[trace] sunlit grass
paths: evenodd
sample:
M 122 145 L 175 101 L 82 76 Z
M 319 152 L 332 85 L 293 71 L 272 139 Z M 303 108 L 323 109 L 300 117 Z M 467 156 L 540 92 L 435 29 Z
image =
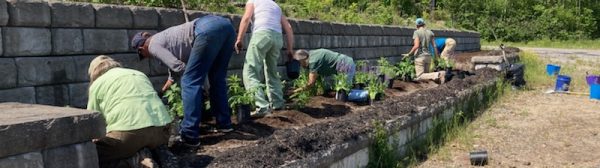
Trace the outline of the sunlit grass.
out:
M 512 42 L 490 41 L 482 41 L 481 44 L 483 46 L 497 46 L 502 43 L 506 45 L 512 46 L 523 47 L 533 47 L 550 48 L 554 48 L 577 49 L 600 49 L 600 40 L 551 40 L 546 39 L 542 40 L 538 40 L 527 42 Z

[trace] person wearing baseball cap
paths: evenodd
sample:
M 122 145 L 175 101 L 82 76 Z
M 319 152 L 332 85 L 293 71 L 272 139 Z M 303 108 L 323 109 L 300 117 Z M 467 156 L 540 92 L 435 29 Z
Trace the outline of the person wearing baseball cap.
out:
M 295 93 L 311 88 L 315 83 L 319 75 L 325 77 L 337 74 L 338 73 L 345 73 L 347 76 L 348 83 L 352 83 L 354 75 L 356 70 L 356 66 L 352 57 L 326 49 L 318 49 L 309 51 L 305 50 L 298 50 L 294 53 L 293 58 L 299 61 L 302 67 L 308 68 L 309 72 L 309 77 L 308 84 L 305 86 L 294 90 Z
M 436 45 L 434 38 L 434 33 L 430 30 L 425 27 L 425 21 L 421 18 L 417 18 L 415 22 L 417 28 L 413 34 L 413 46 L 410 51 L 407 55 L 416 55 L 415 62 L 415 69 L 417 80 L 430 80 L 439 81 L 440 83 L 444 83 L 445 72 L 435 72 L 429 73 L 430 67 L 432 60 L 431 56 L 438 53 L 437 48 L 433 47 L 433 54 L 429 49 Z
M 228 105 L 226 78 L 227 70 L 229 61 L 233 53 L 233 47 L 236 37 L 236 32 L 229 19 L 218 16 L 211 15 L 207 15 L 177 26 L 176 25 L 154 35 L 147 32 L 141 32 L 136 34 L 131 41 L 131 46 L 138 51 L 140 58 L 156 58 L 166 65 L 169 69 L 170 73 L 168 81 L 162 90 L 165 91 L 174 80 L 171 75 L 172 73 L 181 74 L 182 97 L 184 116 L 180 127 L 178 141 L 185 145 L 196 149 L 200 144 L 200 123 L 202 114 L 203 106 L 202 94 L 204 81 L 208 78 L 210 86 L 210 95 L 211 109 L 215 115 L 218 126 L 218 130 L 222 132 L 228 132 L 233 131 L 231 124 L 231 110 Z

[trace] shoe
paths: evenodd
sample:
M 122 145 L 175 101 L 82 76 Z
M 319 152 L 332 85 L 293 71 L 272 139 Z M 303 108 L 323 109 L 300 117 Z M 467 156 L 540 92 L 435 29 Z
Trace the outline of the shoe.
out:
M 151 151 L 147 148 L 143 148 L 139 151 L 133 156 L 127 159 L 127 162 L 133 167 L 156 168 L 160 167 L 153 160 Z
M 166 145 L 162 145 L 152 150 L 156 155 L 158 159 L 157 159 L 159 164 L 161 168 L 178 168 L 179 166 L 177 157 L 170 151 L 168 149 Z
M 209 132 L 214 133 L 222 132 L 223 133 L 228 133 L 234 131 L 234 129 L 230 127 L 228 128 L 220 128 L 218 129 L 213 127 L 213 128 L 210 129 Z
M 201 144 L 200 141 L 193 143 L 195 142 L 189 142 L 189 140 L 187 140 L 180 135 L 175 137 L 175 141 L 172 147 L 171 147 L 174 152 L 177 153 L 196 153 L 198 149 L 199 149 Z
M 267 107 L 265 108 L 258 108 L 253 112 L 251 113 L 251 117 L 264 117 L 271 114 L 271 108 Z

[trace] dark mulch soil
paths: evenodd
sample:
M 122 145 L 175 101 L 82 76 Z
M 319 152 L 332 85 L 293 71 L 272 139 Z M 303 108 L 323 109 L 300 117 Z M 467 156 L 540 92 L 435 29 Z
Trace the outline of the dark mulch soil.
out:
M 396 80 L 392 88 L 386 90 L 384 100 L 376 102 L 374 106 L 365 106 L 353 103 L 335 101 L 330 93 L 320 96 L 312 97 L 305 108 L 280 110 L 267 117 L 255 119 L 249 123 L 234 126 L 235 131 L 230 133 L 215 133 L 203 132 L 201 137 L 202 143 L 202 149 L 196 154 L 179 155 L 183 167 L 276 167 L 290 161 L 304 158 L 329 148 L 333 144 L 337 144 L 355 139 L 359 136 L 372 131 L 372 122 L 387 120 L 403 115 L 416 112 L 419 107 L 427 106 L 450 97 L 454 97 L 457 93 L 483 81 L 488 81 L 497 75 L 495 71 L 489 70 L 480 70 L 473 76 L 468 76 L 464 79 L 456 78 L 446 84 L 440 85 L 433 82 L 407 82 Z M 470 61 L 470 57 L 477 55 L 485 55 L 487 52 L 463 53 L 468 59 L 461 59 L 458 61 Z M 213 121 L 203 122 L 203 131 L 215 125 Z

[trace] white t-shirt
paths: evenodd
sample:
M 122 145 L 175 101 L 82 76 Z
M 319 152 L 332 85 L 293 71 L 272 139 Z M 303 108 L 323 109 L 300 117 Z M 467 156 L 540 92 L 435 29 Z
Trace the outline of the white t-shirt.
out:
M 281 22 L 282 12 L 279 6 L 272 0 L 248 0 L 246 4 L 254 4 L 254 10 L 252 28 L 253 32 L 261 30 L 272 30 L 281 33 L 282 29 Z

